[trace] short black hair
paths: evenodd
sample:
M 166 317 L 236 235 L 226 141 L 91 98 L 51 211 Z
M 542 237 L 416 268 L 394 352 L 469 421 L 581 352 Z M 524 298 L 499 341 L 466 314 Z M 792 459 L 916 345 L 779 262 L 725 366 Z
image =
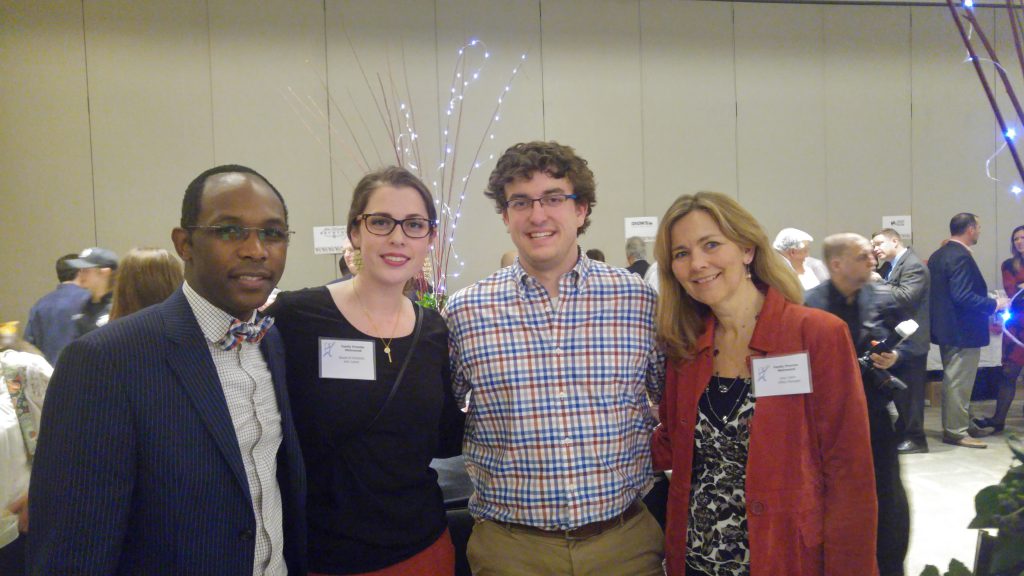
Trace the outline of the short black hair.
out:
M 950 221 L 949 227 L 951 236 L 959 236 L 965 233 L 968 228 L 977 224 L 977 216 L 967 212 L 955 215 Z
M 68 265 L 67 262 L 78 258 L 78 255 L 74 253 L 70 253 L 60 257 L 56 262 L 56 271 L 59 281 L 63 283 L 74 280 L 77 276 L 79 270 Z
M 227 164 L 208 169 L 197 176 L 187 187 L 183 198 L 180 224 L 181 228 L 188 228 L 197 225 L 201 206 L 201 198 L 207 179 L 211 176 L 226 173 L 242 173 L 257 176 L 270 187 L 281 203 L 284 210 L 285 219 L 287 223 L 288 214 L 287 207 L 281 194 L 271 182 L 261 174 L 254 170 L 245 166 L 234 164 Z

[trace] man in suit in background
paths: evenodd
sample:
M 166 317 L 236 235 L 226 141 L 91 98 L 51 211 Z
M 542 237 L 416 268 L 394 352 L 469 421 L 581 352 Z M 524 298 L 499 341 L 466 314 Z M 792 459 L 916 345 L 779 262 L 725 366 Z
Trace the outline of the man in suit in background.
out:
M 970 247 L 976 245 L 982 225 L 976 215 L 961 212 L 950 220 L 950 239 L 929 257 L 931 341 L 940 346 L 943 369 L 943 391 L 942 422 L 944 443 L 971 448 L 986 448 L 987 444 L 970 436 L 984 434 L 974 429 L 970 429 L 969 405 L 980 357 L 980 349 L 990 341 L 987 327 L 989 315 L 1006 305 L 1005 299 L 995 300 L 987 296 L 987 287 L 980 271 L 972 256 Z
M 643 239 L 636 236 L 627 239 L 625 246 L 628 267 L 626 269 L 643 278 L 650 266 L 647 260 L 646 249 L 646 245 Z
M 923 427 L 927 356 L 930 348 L 929 298 L 930 276 L 927 268 L 911 249 L 903 245 L 900 233 L 890 227 L 875 233 L 872 237 L 873 252 L 878 261 L 889 265 L 883 280 L 890 288 L 896 304 L 905 316 L 918 322 L 918 329 L 907 341 L 903 350 L 901 362 L 892 368 L 891 373 L 904 382 L 908 389 L 894 392 L 894 399 L 899 416 L 895 426 L 900 442 L 897 447 L 899 454 L 925 453 L 929 451 Z
M 48 389 L 30 490 L 30 574 L 144 574 L 148 575 L 211 574 L 235 576 L 305 574 L 304 470 L 284 382 L 284 354 L 279 335 L 257 313 L 284 271 L 289 234 L 284 199 L 266 179 L 251 169 L 234 165 L 217 167 L 200 174 L 185 191 L 180 228 L 173 229 L 172 240 L 185 265 L 185 284 L 165 302 L 92 332 L 68 346 Z
M 38 300 L 31 309 L 24 333 L 24 339 L 39 348 L 50 365 L 54 366 L 60 353 L 77 335 L 76 323 L 72 316 L 79 313 L 90 297 L 90 293 L 79 279 L 79 270 L 69 265 L 68 261 L 78 258 L 78 254 L 73 253 L 60 257 L 56 263 L 56 272 L 60 283 L 55 289 Z

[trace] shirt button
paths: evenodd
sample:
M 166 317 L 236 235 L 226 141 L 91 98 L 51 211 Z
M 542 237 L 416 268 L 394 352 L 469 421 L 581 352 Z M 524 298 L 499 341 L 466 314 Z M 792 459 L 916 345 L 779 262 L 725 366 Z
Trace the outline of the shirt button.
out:
M 764 513 L 765 507 L 763 503 L 757 501 L 750 503 L 749 510 L 751 514 L 756 515 L 760 515 Z
M 564 445 L 568 446 L 572 444 L 572 442 L 571 438 L 567 436 L 563 440 L 563 445 Z
M 560 390 L 558 394 L 558 397 L 564 399 L 567 397 L 567 394 L 565 390 Z
M 254 538 L 254 532 L 249 529 L 243 529 L 239 534 L 240 539 L 244 541 L 252 541 Z
M 575 491 L 576 487 L 577 486 L 573 483 L 569 483 L 567 486 L 567 490 L 569 493 L 573 493 Z

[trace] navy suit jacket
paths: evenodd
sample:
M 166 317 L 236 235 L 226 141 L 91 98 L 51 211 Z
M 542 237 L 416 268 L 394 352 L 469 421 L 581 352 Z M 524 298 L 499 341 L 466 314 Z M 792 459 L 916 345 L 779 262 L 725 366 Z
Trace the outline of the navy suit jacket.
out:
M 979 348 L 989 344 L 988 318 L 996 309 L 996 301 L 987 296 L 987 287 L 980 271 L 969 250 L 963 245 L 954 241 L 950 241 L 932 254 L 928 261 L 928 268 L 931 275 L 930 286 L 931 341 L 936 344 L 964 348 Z
M 916 355 L 927 355 L 929 351 L 930 335 L 930 274 L 928 269 L 912 250 L 908 248 L 888 273 L 885 283 L 891 287 L 894 300 L 906 317 L 913 319 L 919 324 L 919 328 L 908 340 L 907 352 Z
M 181 289 L 165 301 L 78 339 L 66 348 L 48 387 L 30 489 L 31 535 L 29 545 L 29 574 L 219 575 L 251 576 L 253 572 L 255 519 L 240 449 L 217 372 L 200 327 Z M 283 345 L 275 330 L 271 330 L 260 346 L 272 374 L 281 418 L 282 440 L 277 459 L 284 517 L 285 557 L 290 574 L 305 575 L 305 479 L 300 450 L 290 410 L 286 387 Z

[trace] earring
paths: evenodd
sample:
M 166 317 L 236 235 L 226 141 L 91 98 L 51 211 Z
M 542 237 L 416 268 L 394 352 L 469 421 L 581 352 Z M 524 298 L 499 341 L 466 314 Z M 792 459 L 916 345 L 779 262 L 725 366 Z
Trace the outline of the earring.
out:
M 752 275 L 750 269 L 750 265 L 748 264 L 744 266 L 746 267 L 746 279 L 751 279 L 752 277 Z
M 356 272 L 361 271 L 363 264 L 361 249 L 355 248 L 353 251 L 353 263 Z

